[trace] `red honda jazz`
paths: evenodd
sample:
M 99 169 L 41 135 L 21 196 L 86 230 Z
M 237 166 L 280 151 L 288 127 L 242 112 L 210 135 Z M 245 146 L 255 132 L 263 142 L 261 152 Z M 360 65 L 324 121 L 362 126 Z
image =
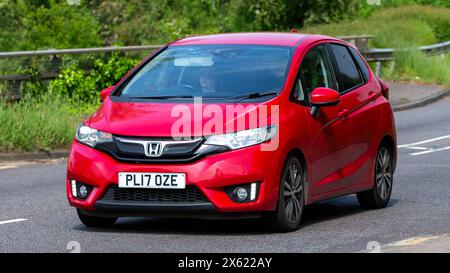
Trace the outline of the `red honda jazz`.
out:
M 117 84 L 101 92 L 102 104 L 98 110 L 78 127 L 69 158 L 66 183 L 69 203 L 76 208 L 81 222 L 88 226 L 105 226 L 114 224 L 118 217 L 137 216 L 182 217 L 260 217 L 271 227 L 280 231 L 291 231 L 298 228 L 305 205 L 334 197 L 355 193 L 360 204 L 368 208 L 384 208 L 390 200 L 396 163 L 396 134 L 393 113 L 388 99 L 389 91 L 385 83 L 375 76 L 356 48 L 347 42 L 330 37 L 292 33 L 239 33 L 190 37 L 175 41 L 159 49 L 134 68 Z

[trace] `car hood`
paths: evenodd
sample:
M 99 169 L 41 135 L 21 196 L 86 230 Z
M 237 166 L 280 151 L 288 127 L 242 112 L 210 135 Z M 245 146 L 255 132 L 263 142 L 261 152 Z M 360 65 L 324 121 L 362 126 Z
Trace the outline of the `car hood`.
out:
M 230 128 L 249 129 L 271 124 L 270 113 L 274 113 L 278 111 L 278 107 L 271 107 L 271 105 L 278 105 L 278 97 L 266 102 L 260 103 L 224 104 L 212 104 L 208 103 L 196 104 L 191 102 L 181 103 L 157 102 L 114 102 L 107 98 L 100 107 L 91 117 L 86 123 L 92 128 L 117 135 L 128 136 L 165 137 L 183 136 L 187 137 L 209 135 L 207 134 L 222 132 L 230 132 Z M 267 113 L 265 120 L 259 118 L 258 123 L 249 122 L 249 117 L 256 117 L 264 111 L 265 108 Z M 243 127 L 237 127 L 238 123 L 242 124 L 242 118 L 246 118 Z M 233 110 L 240 114 L 230 115 Z M 222 118 L 217 116 L 222 115 Z

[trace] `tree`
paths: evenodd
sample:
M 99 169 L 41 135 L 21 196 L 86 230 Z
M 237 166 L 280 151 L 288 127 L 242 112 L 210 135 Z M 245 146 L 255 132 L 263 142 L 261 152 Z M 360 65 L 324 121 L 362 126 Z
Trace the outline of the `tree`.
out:
M 0 2 L 0 51 L 9 51 L 14 49 L 18 40 L 20 39 L 20 33 L 19 29 L 21 29 L 20 20 L 20 15 L 17 8 L 17 5 L 11 1 L 6 1 L 4 2 Z
M 336 0 L 332 1 L 324 0 L 263 0 L 245 1 L 233 0 L 230 6 L 235 7 L 233 24 L 230 28 L 235 28 L 239 30 L 247 31 L 258 30 L 287 30 L 294 27 L 299 28 L 306 24 L 325 23 L 351 17 L 357 12 L 359 5 L 358 0 Z
M 21 49 L 56 48 L 64 48 L 85 47 L 100 46 L 102 42 L 99 35 L 99 25 L 89 10 L 84 6 L 71 6 L 63 2 L 59 2 L 49 1 L 49 8 L 45 5 L 41 5 L 37 8 L 28 6 L 22 6 L 22 12 L 24 15 L 22 18 L 21 23 L 24 29 L 23 37 L 19 44 Z

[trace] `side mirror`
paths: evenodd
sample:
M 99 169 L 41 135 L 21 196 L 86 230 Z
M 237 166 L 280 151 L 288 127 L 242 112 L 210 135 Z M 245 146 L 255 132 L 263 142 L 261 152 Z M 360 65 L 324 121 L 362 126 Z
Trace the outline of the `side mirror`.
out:
M 100 94 L 100 101 L 103 102 L 106 98 L 107 97 L 108 97 L 113 90 L 115 88 L 112 86 L 110 87 L 108 87 L 102 90 Z
M 323 87 L 319 87 L 314 89 L 311 95 L 311 106 L 312 104 L 311 112 L 312 116 L 316 117 L 320 108 L 321 107 L 334 106 L 339 104 L 340 100 L 340 95 L 337 91 L 327 88 Z

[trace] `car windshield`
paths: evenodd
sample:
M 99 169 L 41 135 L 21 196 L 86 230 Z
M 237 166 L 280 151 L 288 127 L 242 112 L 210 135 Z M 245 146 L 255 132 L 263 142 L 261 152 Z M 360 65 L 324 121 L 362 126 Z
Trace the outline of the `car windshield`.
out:
M 271 94 L 275 94 L 282 89 L 287 72 L 291 53 L 291 47 L 252 45 L 196 45 L 194 46 L 183 46 L 169 47 L 155 57 L 142 68 L 122 89 L 120 96 L 124 97 L 143 98 L 191 97 L 220 98 L 233 98 L 249 96 L 251 98 Z

